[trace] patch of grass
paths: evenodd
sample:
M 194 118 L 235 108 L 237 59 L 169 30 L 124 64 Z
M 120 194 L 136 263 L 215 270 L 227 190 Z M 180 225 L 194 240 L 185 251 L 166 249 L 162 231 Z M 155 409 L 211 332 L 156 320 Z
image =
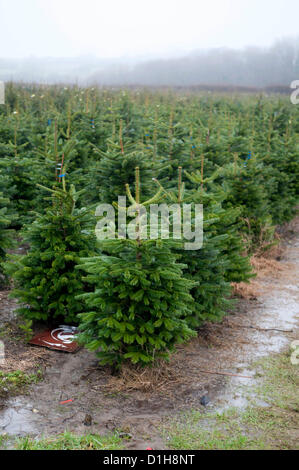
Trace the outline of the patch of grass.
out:
M 0 435 L 0 450 L 5 448 L 5 444 L 8 439 L 8 435 L 6 434 L 2 434 L 4 435 Z
M 22 320 L 20 317 L 15 320 L 10 322 L 7 322 L 0 326 L 0 338 L 5 339 L 5 338 L 14 339 L 14 341 L 19 342 L 27 343 L 33 336 L 32 324 L 32 320 Z
M 271 357 L 262 359 L 254 364 L 258 375 L 264 379 L 261 382 L 256 388 L 256 393 L 269 403 L 274 405 L 283 409 L 299 411 L 299 396 L 298 392 L 299 384 L 299 366 L 291 364 L 290 356 L 290 352 L 280 355 L 275 355 Z
M 263 442 L 254 436 L 247 435 L 246 429 L 241 426 L 238 420 L 238 409 L 231 409 L 222 413 L 203 413 L 203 414 L 191 412 L 183 415 L 176 423 L 171 423 L 169 427 L 164 431 L 167 436 L 168 444 L 171 449 L 178 449 L 221 450 L 263 449 L 265 447 Z
M 4 372 L 0 371 L 0 397 L 5 398 L 11 396 L 18 395 L 25 392 L 30 384 L 37 383 L 42 378 L 42 374 L 39 369 L 36 373 L 30 374 L 26 374 L 25 372 L 18 370 L 11 372 Z
M 180 416 L 174 421 L 167 423 L 164 427 L 163 433 L 168 442 L 168 446 L 172 449 L 221 449 L 225 450 L 232 449 L 236 450 L 245 449 L 299 449 L 299 419 L 298 415 L 299 407 L 298 387 L 299 383 L 299 366 L 291 364 L 289 353 L 284 353 L 264 359 L 254 365 L 260 382 L 254 390 L 250 389 L 250 393 L 254 392 L 256 399 L 265 401 L 269 406 L 262 407 L 254 404 L 243 411 L 234 407 L 221 413 L 202 413 L 198 411 L 191 411 Z
M 11 337 L 13 332 L 13 329 L 10 323 L 6 322 L 6 323 L 0 326 L 0 338 L 5 339 L 7 337 Z
M 104 436 L 90 434 L 83 436 L 78 436 L 69 432 L 65 432 L 57 436 L 52 436 L 38 440 L 28 437 L 21 438 L 15 441 L 15 450 L 119 450 L 124 449 L 122 442 L 117 433 Z

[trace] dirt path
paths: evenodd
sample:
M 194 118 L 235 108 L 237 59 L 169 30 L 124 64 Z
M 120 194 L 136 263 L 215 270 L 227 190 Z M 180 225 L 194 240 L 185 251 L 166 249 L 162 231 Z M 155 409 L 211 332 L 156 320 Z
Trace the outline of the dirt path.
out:
M 278 269 L 258 281 L 260 293 L 257 300 L 241 300 L 233 313 L 225 318 L 221 324 L 206 326 L 200 330 L 199 336 L 188 345 L 180 348 L 167 367 L 157 370 L 155 380 L 152 373 L 137 376 L 112 377 L 109 368 L 97 367 L 94 354 L 81 350 L 74 355 L 35 348 L 22 344 L 17 352 L 25 360 L 30 355 L 37 355 L 35 359 L 45 364 L 44 380 L 31 387 L 29 394 L 10 400 L 0 412 L 0 433 L 40 436 L 69 430 L 79 433 L 103 433 L 116 429 L 131 435 L 127 448 L 144 449 L 148 446 L 161 450 L 167 446 L 160 436 L 159 427 L 164 420 L 181 410 L 193 408 L 205 410 L 201 403 L 202 396 L 209 396 L 208 409 L 220 409 L 235 406 L 245 407 L 246 399 L 239 385 L 254 383 L 254 371 L 249 367 L 252 362 L 262 356 L 277 352 L 291 344 L 293 340 L 298 339 L 299 305 L 299 217 L 292 224 L 293 236 L 288 238 L 283 256 Z M 7 299 L 6 293 L 0 293 L 1 301 L 0 311 L 2 323 L 4 317 L 1 313 L 5 312 L 5 321 L 11 320 L 14 303 Z M 253 377 L 245 378 L 207 373 L 207 371 L 229 373 Z M 92 424 L 88 427 L 83 423 L 87 414 L 92 417 Z M 73 399 L 71 403 L 60 405 L 59 401 Z M 13 347 L 12 339 L 6 339 L 7 347 Z

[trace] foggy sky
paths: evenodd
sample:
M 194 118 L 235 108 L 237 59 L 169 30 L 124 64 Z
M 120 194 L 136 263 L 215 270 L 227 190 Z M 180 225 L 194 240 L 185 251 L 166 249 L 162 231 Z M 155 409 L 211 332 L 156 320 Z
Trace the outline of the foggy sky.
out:
M 0 58 L 49 57 L 74 57 L 82 55 L 94 55 L 100 58 L 136 58 L 147 59 L 157 57 L 172 57 L 198 49 L 219 47 L 240 48 L 249 45 L 268 46 L 282 36 L 299 36 L 299 0 L 132 0 L 0 0 Z

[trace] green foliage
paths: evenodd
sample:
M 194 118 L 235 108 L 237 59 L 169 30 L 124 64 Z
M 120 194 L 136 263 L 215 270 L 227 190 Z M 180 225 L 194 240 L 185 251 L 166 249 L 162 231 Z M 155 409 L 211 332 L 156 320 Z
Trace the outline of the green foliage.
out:
M 125 185 L 134 183 L 135 168 L 139 166 L 141 179 L 143 183 L 142 188 L 144 197 L 149 196 L 152 185 L 152 178 L 156 175 L 153 170 L 153 165 L 146 157 L 142 145 L 138 148 L 131 144 L 122 143 L 122 145 L 108 141 L 108 148 L 105 153 L 97 149 L 97 153 L 102 157 L 96 166 L 96 172 L 94 178 L 99 192 L 98 196 L 101 202 L 110 203 L 117 201 L 118 196 L 125 196 Z
M 26 391 L 29 385 L 33 383 L 37 383 L 41 377 L 41 372 L 37 370 L 37 373 L 27 374 L 25 372 L 18 370 L 11 372 L 4 372 L 0 371 L 0 397 L 4 397 L 16 395 Z
M 24 229 L 21 233 L 29 245 L 28 253 L 7 264 L 7 273 L 12 275 L 15 283 L 14 295 L 19 299 L 20 311 L 28 322 L 37 319 L 77 322 L 82 312 L 82 340 L 90 348 L 99 349 L 100 361 L 119 364 L 126 359 L 144 364 L 152 362 L 155 357 L 166 356 L 178 341 L 184 340 L 205 321 L 219 321 L 231 303 L 231 282 L 249 281 L 252 275 L 247 254 L 269 247 L 274 243 L 276 225 L 289 221 L 294 215 L 299 193 L 298 107 L 292 105 L 284 97 L 216 96 L 209 94 L 114 90 L 101 90 L 96 88 L 20 86 L 8 84 L 6 88 L 6 106 L 0 109 L 0 266 L 10 246 L 11 234 L 7 228 Z M 128 241 L 118 239 L 99 243 L 100 251 L 95 256 L 95 240 L 89 233 L 97 223 L 91 215 L 91 204 L 117 202 L 117 197 L 126 193 L 131 205 L 137 210 L 140 204 L 164 202 L 203 204 L 204 214 L 203 246 L 200 250 L 188 251 L 163 239 L 158 242 L 137 239 Z M 66 174 L 80 192 L 66 191 L 64 179 L 58 174 Z M 51 205 L 36 183 L 52 189 Z M 158 195 L 154 195 L 154 178 L 161 186 Z M 135 181 L 137 192 L 134 199 L 129 188 Z M 171 279 L 161 277 L 162 263 Z M 156 323 L 154 330 L 148 331 L 143 325 Z M 135 167 L 139 168 L 137 185 L 134 177 Z M 3 268 L 0 267 L 0 282 L 3 284 Z M 176 180 L 178 166 L 180 170 L 179 186 Z M 183 307 L 179 300 L 180 296 L 186 300 Z M 182 185 L 184 171 L 188 178 Z M 83 270 L 88 274 L 82 279 Z M 141 194 L 139 176 L 142 182 Z
M 206 321 L 220 321 L 232 303 L 230 299 L 231 289 L 230 282 L 236 282 L 247 281 L 252 277 L 251 268 L 248 257 L 244 256 L 244 245 L 240 236 L 240 224 L 237 220 L 241 210 L 237 208 L 224 208 L 222 204 L 226 194 L 222 191 L 207 192 L 202 186 L 201 175 L 192 173 L 192 175 L 187 174 L 194 187 L 184 192 L 184 185 L 180 184 L 179 176 L 179 190 L 167 193 L 169 201 L 174 202 L 188 203 L 192 205 L 192 230 L 196 230 L 195 219 L 194 204 L 203 204 L 203 240 L 201 249 L 189 250 L 179 250 L 180 258 L 186 267 L 184 271 L 187 277 L 196 282 L 196 286 L 190 291 L 194 301 L 192 313 L 188 318 L 188 322 L 191 327 L 196 328 Z
M 174 242 L 170 240 L 142 240 L 141 217 L 137 221 L 136 240 L 120 239 L 100 240 L 100 247 L 103 254 L 98 257 L 84 259 L 79 267 L 88 273 L 86 280 L 93 285 L 95 291 L 81 295 L 89 310 L 80 316 L 82 321 L 80 326 L 81 332 L 80 339 L 90 350 L 100 350 L 97 354 L 103 364 L 108 363 L 118 367 L 126 360 L 144 365 L 154 362 L 158 358 L 167 358 L 169 353 L 177 343 L 184 341 L 191 337 L 193 333 L 184 318 L 191 314 L 193 300 L 189 292 L 196 283 L 183 277 L 182 269 L 187 267 L 177 262 L 178 256 L 173 253 Z M 127 184 L 127 193 L 138 214 L 141 195 L 139 180 L 139 171 L 137 167 L 135 186 L 136 190 L 134 199 Z M 145 202 L 145 206 L 159 199 L 162 190 L 159 190 L 154 198 Z
M 89 231 L 91 220 L 90 211 L 84 208 L 76 210 L 75 205 L 78 195 L 72 185 L 69 190 L 63 189 L 50 190 L 52 194 L 51 200 L 52 204 L 48 208 L 44 214 L 36 214 L 36 220 L 24 231 L 24 240 L 30 244 L 29 252 L 23 256 L 15 256 L 12 262 L 8 263 L 7 269 L 13 277 L 15 285 L 12 295 L 17 298 L 20 304 L 18 312 L 28 319 L 43 320 L 51 321 L 57 317 L 68 322 L 78 322 L 77 314 L 82 312 L 83 303 L 74 297 L 78 294 L 84 292 L 85 287 L 80 275 L 75 269 L 80 257 L 94 254 L 95 238 Z
M 89 311 L 81 315 L 81 332 L 80 339 L 90 350 L 100 350 L 97 354 L 101 362 L 118 365 L 126 359 L 135 363 L 148 364 L 161 357 L 166 358 L 176 344 L 189 338 L 192 334 L 184 319 L 191 311 L 193 300 L 188 291 L 195 283 L 184 278 L 182 272 L 184 265 L 177 263 L 177 256 L 172 253 L 170 243 L 152 240 L 140 243 L 134 240 L 115 240 L 101 241 L 101 249 L 106 253 L 98 257 L 85 259 L 79 267 L 88 273 L 86 280 L 94 287 L 94 291 L 80 296 L 85 302 Z
M 101 436 L 101 435 L 88 434 L 81 436 L 66 431 L 62 434 L 43 438 L 39 440 L 28 437 L 25 437 L 17 439 L 15 445 L 15 449 L 24 451 L 28 450 L 32 451 L 37 450 L 112 450 L 121 450 L 124 446 L 121 439 L 116 431 L 114 434 Z
M 12 247 L 12 231 L 8 229 L 11 222 L 11 218 L 9 217 L 8 210 L 7 206 L 9 205 L 9 200 L 3 197 L 3 195 L 0 191 L 0 287 L 7 283 L 7 276 L 6 276 L 3 263 L 4 263 L 6 256 L 6 250 Z M 1 173 L 0 178 L 1 180 Z
M 26 319 L 24 322 L 24 323 L 19 324 L 19 328 L 24 332 L 24 338 L 26 342 L 29 342 L 32 338 L 34 334 L 32 329 L 33 321 L 32 319 Z
M 271 243 L 274 233 L 272 220 L 270 203 L 265 185 L 265 180 L 264 173 L 266 170 L 263 164 L 258 164 L 255 158 L 249 155 L 245 161 L 236 157 L 234 163 L 223 166 L 218 172 L 216 181 L 220 184 L 224 192 L 224 197 L 223 206 L 226 208 L 235 209 L 239 212 L 238 216 L 240 231 L 247 240 L 246 247 L 247 251 L 253 251 L 259 243 L 263 231 L 267 230 L 267 235 L 262 239 Z M 269 178 L 268 184 L 270 186 L 274 184 L 273 178 Z

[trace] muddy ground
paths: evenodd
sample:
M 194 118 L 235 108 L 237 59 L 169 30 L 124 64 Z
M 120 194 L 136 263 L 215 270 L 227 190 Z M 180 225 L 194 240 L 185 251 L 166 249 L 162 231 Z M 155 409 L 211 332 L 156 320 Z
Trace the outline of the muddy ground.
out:
M 31 386 L 27 394 L 13 398 L 0 399 L 0 433 L 39 436 L 59 433 L 67 429 L 79 434 L 90 433 L 102 434 L 116 429 L 128 435 L 127 447 L 133 449 L 144 449 L 149 445 L 156 449 L 167 448 L 167 443 L 162 440 L 160 428 L 162 422 L 186 409 L 220 409 L 233 406 L 245 407 L 247 399 L 240 388 L 243 383 L 249 386 L 254 382 L 254 371 L 249 365 L 256 359 L 289 347 L 292 341 L 298 339 L 299 305 L 299 217 L 283 230 L 282 248 L 277 259 L 261 259 L 257 262 L 259 275 L 249 288 L 244 285 L 243 299 L 239 299 L 234 310 L 219 324 L 208 324 L 201 328 L 197 338 L 187 345 L 180 346 L 169 364 L 158 367 L 152 371 L 138 372 L 126 368 L 121 377 L 112 376 L 109 367 L 98 367 L 94 354 L 82 349 L 73 355 L 27 345 L 21 335 L 14 312 L 16 302 L 8 298 L 9 291 L 0 291 L 0 333 L 5 345 L 6 361 L 1 368 L 5 371 L 20 369 L 29 372 L 39 367 L 43 372 L 43 380 Z M 206 407 L 201 404 L 203 396 L 208 397 L 209 403 Z M 74 400 L 64 405 L 59 405 L 60 400 Z

